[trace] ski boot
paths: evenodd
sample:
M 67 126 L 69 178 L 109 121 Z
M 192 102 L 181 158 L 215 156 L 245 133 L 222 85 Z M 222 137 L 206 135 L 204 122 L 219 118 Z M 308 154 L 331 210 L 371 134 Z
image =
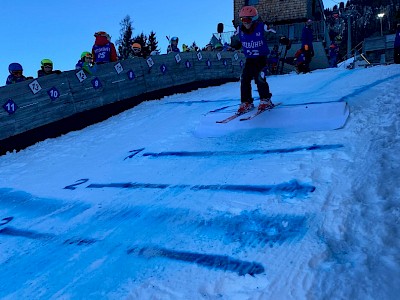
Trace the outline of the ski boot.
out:
M 274 107 L 274 104 L 272 103 L 270 98 L 266 99 L 261 99 L 258 107 L 258 111 L 263 111 Z
M 239 115 L 245 114 L 246 113 L 252 110 L 253 108 L 254 110 L 254 104 L 252 103 L 246 102 L 242 102 L 236 114 Z

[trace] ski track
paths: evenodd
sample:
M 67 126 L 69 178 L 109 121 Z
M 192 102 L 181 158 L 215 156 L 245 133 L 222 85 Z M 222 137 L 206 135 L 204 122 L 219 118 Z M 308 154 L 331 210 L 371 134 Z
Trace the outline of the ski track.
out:
M 24 151 L 0 157 L 0 170 L 7 165 L 6 180 L 0 179 L 0 245 L 0 272 L 0 297 L 7 299 L 22 298 L 40 299 L 102 298 L 120 299 L 347 299 L 393 299 L 400 291 L 393 278 L 386 278 L 385 269 L 399 275 L 399 266 L 392 263 L 399 245 L 398 230 L 382 230 L 400 222 L 399 191 L 396 178 L 400 177 L 398 154 L 390 146 L 399 143 L 399 123 L 395 117 L 382 118 L 376 126 L 367 126 L 372 114 L 400 116 L 400 108 L 387 98 L 400 95 L 397 77 L 388 71 L 387 80 L 365 82 L 363 87 L 349 81 L 363 75 L 362 71 L 339 70 L 307 91 L 306 84 L 300 92 L 290 92 L 287 103 L 306 102 L 322 96 L 327 101 L 333 97 L 323 95 L 321 89 L 338 89 L 338 98 L 345 97 L 352 110 L 345 129 L 327 132 L 307 132 L 266 136 L 260 132 L 242 132 L 217 139 L 194 139 L 191 134 L 199 121 L 191 107 L 201 105 L 206 113 L 229 100 L 230 96 L 221 96 L 218 87 L 201 90 L 196 94 L 199 99 L 212 99 L 216 102 L 199 102 L 188 105 L 171 105 L 181 99 L 186 101 L 190 94 L 179 95 L 144 103 L 104 122 L 53 140 L 47 140 Z M 286 197 L 281 194 L 248 194 L 207 190 L 195 191 L 188 189 L 99 189 L 87 188 L 94 183 L 146 182 L 141 178 L 151 178 L 150 184 L 190 185 L 231 184 L 275 185 L 295 179 L 317 187 L 313 193 L 297 197 Z M 153 158 L 142 153 L 162 153 L 168 151 L 234 151 L 251 154 L 218 156 Z M 230 260 L 261 264 L 265 270 L 258 275 L 238 274 L 238 269 L 215 265 L 212 260 L 221 261 L 221 255 Z M 344 146 L 331 149 L 255 155 L 250 151 L 303 147 L 314 144 Z M 34 174 L 47 174 L 54 177 L 57 185 L 49 184 L 46 189 L 34 183 Z M 142 144 L 155 123 L 169 123 L 165 128 L 157 128 L 155 141 Z M 278 99 L 283 100 L 283 89 L 278 86 L 279 77 L 271 77 L 270 84 Z M 65 168 L 63 161 L 71 158 L 81 162 L 79 170 Z M 103 132 L 102 137 L 87 146 L 85 139 L 97 131 Z M 380 236 L 384 249 L 374 246 L 369 236 Z M 119 152 L 108 151 L 106 145 L 111 142 L 119 143 Z M 314 73 L 295 78 L 306 83 L 313 79 Z M 380 86 L 393 91 L 384 97 L 378 96 Z M 54 159 L 51 170 L 40 163 L 46 159 Z M 143 151 L 128 159 L 129 151 L 145 147 Z M 373 226 L 377 211 L 384 226 Z M 107 168 L 109 182 L 104 182 L 101 168 Z M 376 186 L 379 177 L 386 177 L 387 185 Z M 231 83 L 233 100 L 238 89 L 238 83 Z M 387 148 L 386 152 L 374 155 L 377 146 Z M 70 149 L 63 148 L 69 141 L 77 146 Z M 347 136 L 357 136 L 357 141 L 348 141 Z M 362 97 L 367 88 L 370 99 Z M 106 167 L 113 164 L 119 166 L 114 170 Z M 76 184 L 72 190 L 62 188 Z M 210 182 L 210 178 L 218 178 L 218 182 Z M 376 91 L 376 97 L 371 98 L 372 91 Z M 367 110 L 362 104 L 368 101 Z M 339 185 L 341 193 L 335 191 Z

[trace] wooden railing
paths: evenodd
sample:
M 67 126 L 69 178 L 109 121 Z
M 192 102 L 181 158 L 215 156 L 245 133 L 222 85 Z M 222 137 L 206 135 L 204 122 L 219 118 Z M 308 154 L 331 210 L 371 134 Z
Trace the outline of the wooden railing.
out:
M 132 107 L 145 99 L 147 94 L 159 98 L 167 94 L 181 91 L 182 86 L 187 90 L 197 88 L 202 82 L 204 86 L 230 81 L 239 80 L 244 61 L 244 55 L 236 52 L 212 52 L 188 52 L 184 53 L 153 56 L 147 59 L 135 58 L 97 66 L 95 72 L 91 75 L 86 74 L 82 71 L 67 71 L 57 75 L 50 75 L 0 88 L 0 151 L 7 148 L 5 139 L 22 134 L 45 125 L 51 124 L 69 117 L 122 101 L 128 102 L 134 98 Z

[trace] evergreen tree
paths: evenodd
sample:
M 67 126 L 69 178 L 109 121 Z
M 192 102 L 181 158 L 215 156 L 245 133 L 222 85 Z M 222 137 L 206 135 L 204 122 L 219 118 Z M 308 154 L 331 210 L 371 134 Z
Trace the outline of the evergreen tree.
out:
M 131 18 L 128 14 L 120 23 L 121 27 L 120 34 L 120 38 L 115 42 L 118 46 L 118 51 L 120 60 L 121 59 L 126 59 L 130 57 L 133 53 L 133 51 L 131 47 L 132 41 L 132 36 L 133 30 Z
M 149 49 L 150 53 L 153 51 L 158 51 L 158 41 L 157 41 L 155 32 L 151 31 L 149 36 L 148 39 Z

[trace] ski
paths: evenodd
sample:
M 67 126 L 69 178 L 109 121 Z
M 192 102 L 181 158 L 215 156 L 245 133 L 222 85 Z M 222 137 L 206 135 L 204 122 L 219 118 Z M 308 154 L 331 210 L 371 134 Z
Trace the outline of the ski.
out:
M 282 104 L 280 101 L 279 103 L 273 104 L 275 105 L 271 107 L 264 110 L 258 110 L 256 113 L 244 118 L 241 118 L 240 121 L 245 121 L 250 120 L 256 117 L 262 113 L 268 111 L 269 111 Z
M 227 123 L 235 119 L 240 116 L 242 115 L 240 114 L 235 114 L 227 118 L 222 120 L 216 121 L 216 123 Z
M 254 109 L 253 107 L 251 110 L 247 111 L 244 113 L 236 113 L 233 115 L 223 120 L 217 121 L 215 122 L 218 123 L 227 123 L 245 114 L 249 113 L 252 109 Z

